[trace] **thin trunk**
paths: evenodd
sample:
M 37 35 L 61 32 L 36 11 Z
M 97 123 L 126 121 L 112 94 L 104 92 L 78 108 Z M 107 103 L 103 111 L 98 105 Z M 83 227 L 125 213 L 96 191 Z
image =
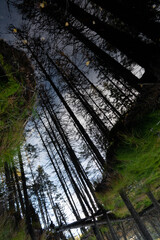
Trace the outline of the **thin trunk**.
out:
M 20 166 L 21 174 L 22 183 L 24 196 L 25 208 L 25 216 L 26 224 L 28 232 L 30 235 L 32 240 L 35 240 L 35 237 L 31 222 L 30 213 L 30 209 L 28 195 L 27 191 L 26 180 L 24 171 L 22 158 L 21 153 L 19 148 L 18 155 L 18 157 Z
M 21 210 L 24 217 L 25 214 L 25 209 L 22 195 L 19 183 L 19 181 L 15 166 L 13 166 L 13 170 L 14 174 L 17 187 L 19 199 L 21 207 Z
M 97 225 L 96 220 L 94 216 L 93 214 L 93 216 L 94 226 L 92 228 L 97 240 L 102 240 L 102 238 L 99 230 Z
M 70 180 L 73 185 L 73 187 L 77 195 L 78 200 L 79 200 L 83 210 L 86 216 L 87 215 L 88 215 L 87 211 L 85 207 L 82 199 L 81 198 L 81 193 L 80 193 L 78 188 L 77 185 L 74 180 L 66 163 L 66 162 L 65 158 L 64 161 L 59 154 L 61 160 L 64 165 L 65 169 L 69 175 Z M 54 146 L 55 146 L 57 153 L 59 153 L 57 147 L 56 149 L 55 141 L 56 140 L 57 145 L 58 143 L 58 139 L 57 141 L 56 135 L 55 135 L 51 125 L 50 124 L 49 120 L 46 114 L 45 115 L 45 116 L 48 122 L 51 129 L 52 133 L 54 137 L 54 140 L 52 137 L 48 129 L 45 125 L 42 119 L 39 114 L 39 117 L 42 123 L 50 138 Z M 62 178 L 64 183 L 65 183 L 65 180 L 57 162 L 55 156 L 54 157 L 56 163 L 57 167 L 57 168 L 62 177 L 60 178 Z M 80 217 L 78 211 L 76 217 L 78 220 Z M 73 202 L 74 203 L 71 193 L 70 196 L 70 197 Z M 75 205 L 76 204 L 73 204 L 75 208 L 76 212 L 77 210 L 77 209 Z M 67 183 L 66 186 L 68 189 Z M 53 151 L 52 154 L 53 156 Z M 70 193 L 70 191 L 68 192 Z M 45 114 L 45 111 L 44 112 Z
M 107 213 L 106 212 L 105 210 L 104 215 L 107 222 L 107 225 L 108 227 L 113 240 L 118 240 L 118 238 L 112 225 L 112 223 L 111 223 Z
M 10 169 L 10 173 L 12 185 L 13 191 L 14 192 L 15 200 L 17 208 L 17 212 L 20 217 L 20 211 L 18 199 L 16 186 L 15 185 L 15 181 L 13 176 L 13 172 L 11 168 Z
M 34 185 L 33 189 L 38 201 L 38 204 L 40 211 L 42 219 L 42 221 L 44 225 L 45 229 L 47 226 L 47 225 L 44 214 L 43 208 L 40 197 L 39 196 L 38 189 L 37 191 L 36 184 L 34 176 L 30 163 L 28 161 L 28 163 L 31 173 L 32 178 Z
M 41 134 L 34 120 L 35 126 L 35 127 L 37 131 L 38 132 L 44 146 L 44 148 L 45 148 L 51 162 L 53 166 L 59 180 L 61 184 L 67 198 L 74 214 L 76 217 L 77 215 L 76 210 L 75 210 L 73 205 L 70 199 L 70 196 L 69 196 L 63 181 L 62 180 L 61 176 L 59 174 L 52 158 L 48 150 L 47 145 L 46 145 L 44 140 L 43 139 Z
M 146 193 L 149 198 L 150 199 L 158 214 L 160 215 L 160 206 L 158 202 L 155 198 L 152 192 L 150 191 L 149 191 Z
M 145 240 L 153 240 L 149 232 L 148 231 L 140 218 L 140 217 L 134 208 L 125 192 L 123 190 L 122 192 L 121 190 L 120 195 L 125 204 L 132 216 L 135 221 L 136 224 L 141 234 L 144 239 Z
M 79 161 L 79 160 L 76 155 L 68 139 L 68 138 L 64 132 L 64 131 L 57 117 L 53 111 L 53 107 L 52 109 L 52 114 L 50 114 L 50 116 L 56 127 L 66 147 L 72 161 L 79 177 L 80 178 L 87 195 L 91 203 L 94 210 L 96 210 L 96 207 L 91 195 L 91 192 L 94 197 L 94 192 L 91 184 L 82 166 Z M 88 191 L 90 190 L 90 192 Z M 88 189 L 89 187 L 89 190 Z
M 120 224 L 121 227 L 124 240 L 127 240 L 127 237 L 125 229 L 123 222 Z
M 106 232 L 105 235 L 107 238 L 107 240 L 112 240 L 109 233 Z
M 41 199 L 45 214 L 46 218 L 46 225 L 48 229 L 50 222 L 50 215 L 49 214 L 46 206 L 45 195 L 43 191 L 44 190 L 41 190 L 39 191 L 40 195 L 40 199 Z
M 47 194 L 50 201 L 51 206 L 53 211 L 58 225 L 60 225 L 60 222 L 55 208 L 55 204 L 53 200 L 52 194 L 51 193 L 51 189 L 50 191 L 48 185 L 47 187 Z
M 95 196 L 92 186 L 82 166 L 79 161 L 79 160 L 76 155 L 71 146 L 67 136 L 64 132 L 64 131 L 54 111 L 52 105 L 51 107 L 51 103 L 50 105 L 52 112 L 48 109 L 47 104 L 46 106 L 48 113 L 49 111 L 50 116 L 56 127 L 66 147 L 71 159 L 80 178 L 87 195 L 92 205 L 93 209 L 95 209 L 96 211 L 95 205 L 92 198 L 90 194 L 91 191 L 93 198 L 96 199 Z M 88 188 L 86 186 L 86 182 L 88 187 Z M 90 192 L 89 193 L 88 189 L 89 188 Z M 48 102 L 49 104 L 49 101 Z
M 63 220 L 66 225 L 67 223 L 63 213 L 62 212 L 59 206 L 58 205 L 57 203 L 56 206 L 59 211 L 60 215 Z M 70 229 L 69 232 L 71 236 L 72 239 L 74 240 L 75 239 Z
M 14 213 L 15 211 L 14 198 L 11 179 L 10 172 L 10 170 L 7 162 L 5 162 L 4 165 L 5 172 L 6 182 L 7 187 L 8 191 L 7 193 L 8 197 L 9 209 L 11 213 Z
M 95 158 L 95 162 L 98 166 L 99 169 L 102 173 L 102 166 L 100 161 L 99 160 L 98 156 L 94 154 L 96 153 L 94 152 L 93 151 L 90 147 L 90 146 L 82 134 L 79 130 L 77 126 L 75 126 L 77 130 L 85 142 L 88 146 L 90 150 Z M 61 154 L 63 157 L 64 160 L 65 158 L 63 155 L 63 150 L 62 152 L 60 144 L 58 144 L 58 140 L 56 140 L 57 143 L 60 150 Z M 49 122 L 50 127 L 52 131 L 52 133 L 54 136 L 55 139 L 56 137 L 56 135 L 55 135 L 53 130 Z M 50 107 L 51 105 L 46 93 L 45 94 L 46 99 L 47 97 L 47 102 L 49 103 Z M 51 114 L 51 112 L 48 108 L 46 104 L 46 108 L 48 109 L 49 114 Z M 41 94 L 40 93 L 41 99 L 43 99 Z M 44 109 L 42 105 L 43 111 Z M 45 101 L 43 100 L 42 100 L 43 102 Z M 45 111 L 44 112 L 45 114 Z

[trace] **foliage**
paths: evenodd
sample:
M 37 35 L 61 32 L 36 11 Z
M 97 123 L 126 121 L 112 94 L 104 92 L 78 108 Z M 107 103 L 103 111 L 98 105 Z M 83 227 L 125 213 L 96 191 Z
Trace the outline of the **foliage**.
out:
M 21 143 L 23 139 L 23 133 L 25 122 L 27 119 L 32 108 L 34 99 L 26 96 L 26 92 L 25 88 L 28 84 L 24 76 L 23 72 L 21 72 L 17 69 L 11 64 L 7 62 L 5 57 L 0 53 L 0 68 L 1 72 L 0 91 L 0 164 L 3 164 L 4 161 L 8 161 L 14 157 L 17 148 Z

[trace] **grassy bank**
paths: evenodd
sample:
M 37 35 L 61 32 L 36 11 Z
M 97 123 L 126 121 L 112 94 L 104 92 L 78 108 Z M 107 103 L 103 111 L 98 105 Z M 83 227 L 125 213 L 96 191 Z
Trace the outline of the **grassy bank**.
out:
M 14 157 L 17 148 L 23 140 L 23 132 L 25 123 L 32 110 L 33 105 L 35 100 L 33 92 L 35 85 L 33 78 L 29 79 L 28 77 L 31 73 L 33 76 L 33 71 L 27 58 L 22 52 L 15 49 L 5 43 L 1 39 L 0 43 L 1 47 L 0 56 L 0 114 L 0 166 L 2 166 L 4 161 L 8 161 Z
M 104 192 L 97 193 L 97 197 L 104 205 L 106 209 L 110 209 L 119 217 L 124 217 L 128 215 L 128 211 L 124 205 L 119 195 L 119 191 L 124 188 L 127 189 L 129 196 L 137 211 L 140 211 L 151 204 L 150 200 L 148 198 L 144 193 L 150 188 L 154 193 L 158 200 L 160 197 L 160 184 L 158 180 L 160 179 L 160 110 L 156 110 L 145 115 L 130 132 L 124 134 L 120 133 L 120 140 L 117 148 L 115 152 L 115 156 L 118 161 L 114 169 L 115 174 L 110 185 L 106 187 L 106 191 Z
M 14 217 L 4 216 L 2 217 L 0 217 L 0 240 L 29 240 L 30 238 L 27 234 L 26 236 L 25 224 L 24 220 L 20 220 L 22 221 L 16 226 Z

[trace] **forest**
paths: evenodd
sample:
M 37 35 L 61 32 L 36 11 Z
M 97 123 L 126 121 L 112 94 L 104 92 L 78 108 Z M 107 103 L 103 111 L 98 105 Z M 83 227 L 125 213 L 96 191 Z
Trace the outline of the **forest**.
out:
M 0 240 L 134 240 L 160 240 L 160 59 L 160 0 L 19 0 L 1 0 L 0 19 L 0 172 Z

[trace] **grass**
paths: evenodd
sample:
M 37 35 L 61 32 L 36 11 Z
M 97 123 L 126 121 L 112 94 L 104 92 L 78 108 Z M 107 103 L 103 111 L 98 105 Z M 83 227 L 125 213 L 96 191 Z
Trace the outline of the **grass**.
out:
M 12 63 L 7 63 L 5 57 L 0 53 L 0 78 L 1 76 L 0 85 L 0 167 L 3 166 L 3 161 L 10 161 L 14 156 L 17 150 L 17 148 L 23 140 L 23 136 L 24 124 L 32 110 L 32 107 L 34 102 L 34 98 L 26 95 L 26 91 L 25 88 L 28 84 L 24 76 L 24 73 L 15 68 Z
M 130 214 L 129 213 L 121 199 L 119 195 L 119 191 L 124 188 L 126 189 L 133 204 L 138 212 L 149 206 L 151 203 L 145 193 L 148 189 L 152 190 L 157 198 L 158 200 L 160 197 L 160 190 L 159 186 L 160 172 L 160 110 L 157 110 L 145 115 L 142 120 L 138 123 L 136 127 L 129 132 L 125 134 L 121 134 L 121 140 L 117 148 L 116 153 L 116 158 L 118 161 L 114 169 L 118 177 L 113 180 L 108 190 L 104 193 L 97 193 L 97 196 L 107 209 L 111 209 L 118 217 L 124 217 Z
M 0 219 L 1 220 L 0 223 L 0 240 L 6 240 L 11 239 L 11 237 L 13 232 L 12 225 L 11 221 L 6 219 L 6 217 L 5 219 L 4 217 Z
M 10 216 L 4 216 L 0 218 L 0 240 L 30 240 L 30 236 L 29 236 L 26 234 L 25 225 L 24 219 L 23 221 L 22 219 L 18 226 L 15 226 L 15 220 L 12 219 L 14 218 Z

